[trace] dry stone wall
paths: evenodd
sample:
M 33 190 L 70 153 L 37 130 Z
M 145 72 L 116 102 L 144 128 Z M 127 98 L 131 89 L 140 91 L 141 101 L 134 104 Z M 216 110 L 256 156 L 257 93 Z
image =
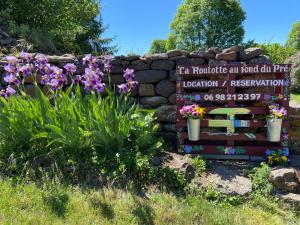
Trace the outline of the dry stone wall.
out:
M 120 84 L 124 82 L 122 74 L 125 68 L 131 68 L 135 70 L 135 77 L 139 84 L 139 88 L 132 95 L 135 101 L 142 107 L 156 109 L 156 114 L 157 120 L 160 124 L 159 134 L 169 142 L 174 145 L 176 142 L 176 124 L 175 126 L 176 118 L 176 85 L 176 66 L 193 64 L 204 65 L 248 64 L 271 64 L 270 60 L 268 56 L 264 55 L 262 49 L 256 48 L 245 49 L 241 46 L 234 46 L 227 49 L 212 48 L 205 50 L 194 51 L 190 53 L 182 50 L 172 50 L 166 53 L 138 55 L 120 56 L 115 56 L 113 61 L 112 80 L 113 84 Z M 81 63 L 81 57 L 76 57 L 70 54 L 59 56 L 49 56 L 49 61 L 55 65 L 62 66 L 66 63 L 76 63 L 79 68 L 79 73 L 83 73 L 83 67 Z M 300 140 L 297 136 L 300 132 L 300 118 L 298 110 L 294 110 L 291 117 L 292 125 L 295 136 L 292 136 L 293 142 L 292 144 L 294 152 L 299 151 L 300 145 L 296 140 Z M 26 92 L 33 94 L 34 89 L 31 78 L 26 80 Z M 0 61 L 1 85 L 5 85 L 3 78 L 3 67 L 6 62 L 4 56 Z M 206 91 L 212 93 L 220 90 L 212 89 Z M 215 76 L 208 79 L 223 79 Z M 248 89 L 247 91 L 253 91 L 253 89 Z

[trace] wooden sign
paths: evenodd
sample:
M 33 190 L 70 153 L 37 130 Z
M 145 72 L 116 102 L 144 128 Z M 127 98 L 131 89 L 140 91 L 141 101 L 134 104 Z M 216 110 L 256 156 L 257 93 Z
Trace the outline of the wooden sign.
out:
M 269 110 L 267 105 L 273 103 L 277 103 L 285 107 L 288 111 L 290 94 L 289 90 L 290 82 L 290 65 L 281 64 L 271 65 L 236 65 L 214 66 L 193 65 L 187 66 L 178 66 L 176 75 L 177 79 L 176 89 L 177 101 L 177 132 L 178 150 L 185 153 L 209 155 L 210 157 L 222 155 L 231 155 L 240 156 L 244 159 L 250 159 L 259 156 L 265 156 L 266 152 L 272 151 L 287 155 L 289 150 L 289 138 L 288 134 L 289 124 L 288 120 L 284 120 L 282 125 L 280 142 L 269 142 L 267 138 L 266 125 L 266 116 Z M 187 120 L 180 115 L 179 111 L 184 105 L 196 104 L 206 108 L 206 116 L 201 120 L 200 141 L 191 141 L 188 139 Z

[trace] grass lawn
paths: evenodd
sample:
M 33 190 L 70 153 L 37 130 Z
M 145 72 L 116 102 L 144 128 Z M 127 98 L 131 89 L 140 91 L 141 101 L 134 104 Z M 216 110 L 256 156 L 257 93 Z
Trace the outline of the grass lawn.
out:
M 277 204 L 271 203 L 268 199 L 260 198 L 254 203 L 245 203 L 235 207 L 231 206 L 223 206 L 219 204 L 209 202 L 198 196 L 182 197 L 176 197 L 171 194 L 162 193 L 155 191 L 147 192 L 146 197 L 141 197 L 129 191 L 107 189 L 101 190 L 80 190 L 79 188 L 63 187 L 59 185 L 52 185 L 52 188 L 41 188 L 33 184 L 17 185 L 10 181 L 6 180 L 0 179 L 0 225 L 11 224 L 57 224 L 99 224 L 103 225 L 108 224 L 157 224 L 161 225 L 178 224 L 182 225 L 189 224 L 202 224 L 209 225 L 213 224 L 240 225 L 288 224 L 300 224 L 300 218 L 295 215 L 289 208 L 278 208 Z
M 299 104 L 300 104 L 300 94 L 291 94 L 291 101 L 293 101 Z

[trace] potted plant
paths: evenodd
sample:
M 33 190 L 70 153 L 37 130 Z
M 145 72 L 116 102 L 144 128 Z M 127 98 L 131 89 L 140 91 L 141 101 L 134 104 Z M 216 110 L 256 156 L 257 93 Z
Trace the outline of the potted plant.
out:
M 200 121 L 203 117 L 205 113 L 206 109 L 195 104 L 191 105 L 184 106 L 180 109 L 180 113 L 182 117 L 187 119 L 188 137 L 189 140 L 192 141 L 198 141 L 200 138 Z
M 287 114 L 287 110 L 283 107 L 282 107 L 278 104 L 273 104 L 269 106 L 269 113 L 267 116 L 267 137 L 268 141 L 273 142 L 279 142 L 280 140 L 281 132 L 282 120 Z

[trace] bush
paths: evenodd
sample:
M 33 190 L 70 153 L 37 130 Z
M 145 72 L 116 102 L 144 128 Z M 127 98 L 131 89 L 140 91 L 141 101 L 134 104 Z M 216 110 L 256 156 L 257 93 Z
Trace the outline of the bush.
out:
M 19 174 L 23 171 L 34 171 L 41 167 L 46 170 L 54 165 L 66 175 L 75 178 L 81 175 L 85 177 L 87 172 L 95 171 L 104 174 L 112 179 L 119 178 L 125 178 L 129 176 L 147 178 L 140 169 L 143 165 L 148 163 L 150 157 L 160 149 L 161 143 L 156 137 L 156 127 L 153 122 L 153 112 L 145 111 L 130 102 L 128 91 L 137 83 L 133 79 L 133 70 L 127 70 L 124 75 L 128 82 L 119 86 L 119 95 L 112 86 L 105 87 L 101 80 L 102 75 L 109 76 L 110 67 L 110 56 L 100 60 L 91 56 L 84 57 L 85 62 L 89 64 L 84 75 L 73 76 L 76 66 L 72 64 L 65 65 L 64 71 L 54 66 L 50 66 L 44 56 L 38 55 L 36 61 L 30 61 L 30 55 L 22 56 L 28 59 L 27 65 L 35 65 L 38 69 L 31 72 L 34 77 L 43 71 L 42 83 L 50 89 L 45 95 L 35 83 L 35 98 L 26 95 L 22 89 L 22 85 L 27 75 L 23 65 L 15 62 L 19 60 L 11 56 L 9 64 L 5 67 L 7 71 L 13 71 L 4 78 L 9 84 L 6 90 L 1 90 L 0 105 L 0 135 L 1 139 L 0 148 L 0 164 L 2 169 L 11 174 Z M 67 78 L 72 80 L 71 86 L 62 92 Z M 19 88 L 20 95 L 14 95 L 13 85 Z M 85 88 L 85 96 L 78 82 L 80 79 Z
M 63 53 L 75 52 L 80 54 L 93 51 L 103 53 L 114 49 L 107 48 L 111 40 L 100 38 L 105 29 L 100 16 L 100 5 L 99 1 L 91 0 L 52 0 L 30 1 L 8 0 L 1 0 L 0 7 L 0 21 L 2 17 L 6 24 L 9 28 L 9 32 L 16 38 L 25 38 L 32 43 L 37 51 L 41 51 L 53 53 L 57 53 L 58 50 Z M 44 44 L 51 48 L 45 49 Z
M 269 180 L 269 176 L 271 171 L 271 169 L 267 164 L 263 163 L 260 166 L 253 169 L 253 173 L 249 175 L 252 181 L 252 186 L 254 195 L 260 195 L 267 196 L 270 194 L 271 194 L 273 187 Z
M 274 43 L 270 44 L 260 44 L 257 46 L 263 49 L 265 54 L 269 56 L 273 64 L 283 64 L 286 60 L 288 58 L 296 52 L 296 49 L 292 47 L 287 46 L 283 46 L 278 43 Z

